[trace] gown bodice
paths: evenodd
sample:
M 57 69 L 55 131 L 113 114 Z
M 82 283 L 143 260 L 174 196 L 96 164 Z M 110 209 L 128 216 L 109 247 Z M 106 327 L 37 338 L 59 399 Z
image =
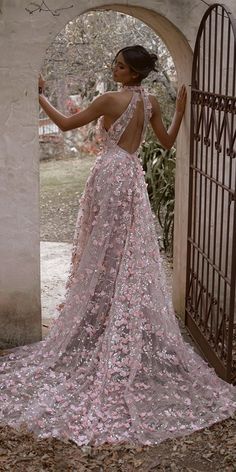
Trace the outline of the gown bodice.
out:
M 136 153 L 144 139 L 147 126 L 152 115 L 152 105 L 150 101 L 148 92 L 141 86 L 124 86 L 123 89 L 132 90 L 132 96 L 128 105 L 124 112 L 115 120 L 108 130 L 105 129 L 104 124 L 104 116 L 101 117 L 100 124 L 100 131 L 104 148 L 110 148 L 114 146 L 118 146 L 122 141 L 122 148 L 128 152 L 126 148 L 126 144 L 128 141 L 130 136 L 134 136 L 135 131 L 137 135 L 136 144 L 136 149 L 131 153 Z M 136 105 L 141 101 L 143 102 L 143 116 L 139 121 L 140 111 Z

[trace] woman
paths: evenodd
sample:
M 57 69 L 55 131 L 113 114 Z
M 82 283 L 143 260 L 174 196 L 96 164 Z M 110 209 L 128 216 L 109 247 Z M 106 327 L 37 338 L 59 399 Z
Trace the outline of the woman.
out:
M 140 46 L 130 46 L 119 51 L 114 60 L 113 79 L 123 85 L 121 91 L 107 93 L 95 99 L 86 110 L 67 117 L 56 110 L 40 92 L 39 102 L 51 119 L 64 131 L 82 126 L 100 117 L 100 127 L 103 140 L 103 150 L 96 160 L 81 198 L 74 238 L 70 272 L 65 300 L 60 306 L 60 314 L 45 340 L 36 344 L 19 348 L 4 359 L 0 373 L 1 391 L 0 421 L 18 427 L 22 422 L 41 437 L 53 436 L 73 439 L 78 445 L 124 442 L 146 444 L 156 444 L 167 438 L 186 434 L 209 425 L 232 414 L 236 407 L 236 389 L 219 378 L 182 338 L 171 304 L 165 291 L 165 277 L 161 266 L 157 238 L 142 168 L 138 156 L 138 150 L 149 121 L 162 145 L 169 149 L 174 143 L 184 112 L 186 100 L 186 88 L 182 86 L 177 96 L 176 109 L 170 129 L 166 131 L 163 125 L 157 100 L 142 87 L 141 82 L 155 67 L 156 57 Z M 39 86 L 43 93 L 44 81 L 40 77 Z

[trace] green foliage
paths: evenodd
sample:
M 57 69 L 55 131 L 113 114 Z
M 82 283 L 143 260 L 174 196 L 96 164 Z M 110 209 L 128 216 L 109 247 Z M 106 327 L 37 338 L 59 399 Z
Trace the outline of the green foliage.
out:
M 144 171 L 145 171 L 145 178 L 147 185 L 147 190 L 149 195 L 151 206 L 158 218 L 158 220 L 162 229 L 162 238 L 164 250 L 172 256 L 173 252 L 174 211 L 175 197 L 174 188 L 175 190 L 175 171 L 176 161 L 175 156 L 176 152 L 175 148 L 168 150 L 164 150 L 154 137 L 154 133 L 150 130 L 147 136 L 146 141 L 142 146 L 140 154 Z

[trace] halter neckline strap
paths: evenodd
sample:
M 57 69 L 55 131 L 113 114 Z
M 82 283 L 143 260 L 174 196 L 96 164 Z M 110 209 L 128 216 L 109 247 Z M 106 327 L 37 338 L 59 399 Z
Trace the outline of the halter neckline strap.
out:
M 122 89 L 125 89 L 137 91 L 144 91 L 144 87 L 141 85 L 124 85 L 123 84 Z

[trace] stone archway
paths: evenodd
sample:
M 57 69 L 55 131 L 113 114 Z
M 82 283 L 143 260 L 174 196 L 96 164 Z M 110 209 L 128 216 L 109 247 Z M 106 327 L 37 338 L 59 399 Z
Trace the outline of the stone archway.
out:
M 5 79 L 9 82 L 0 92 L 7 108 L 6 97 L 12 100 L 12 107 L 3 126 L 4 138 L 0 150 L 6 163 L 4 187 L 6 191 L 0 211 L 4 222 L 4 228 L 0 235 L 0 255 L 2 263 L 0 270 L 1 289 L 0 306 L 0 323 L 1 339 L 7 343 L 18 344 L 33 342 L 41 338 L 40 287 L 39 262 L 40 258 L 39 231 L 39 176 L 37 124 L 38 119 L 37 90 L 36 84 L 41 61 L 45 50 L 55 35 L 61 30 L 66 23 L 76 16 L 90 10 L 101 9 L 117 10 L 136 17 L 143 21 L 155 31 L 165 42 L 175 62 L 179 83 L 189 84 L 192 58 L 192 51 L 185 36 L 181 31 L 180 17 L 181 13 L 181 1 L 178 10 L 168 10 L 165 0 L 158 3 L 148 0 L 145 7 L 122 2 L 114 4 L 100 4 L 99 0 L 92 0 L 88 3 L 83 0 L 72 9 L 65 10 L 61 16 L 55 17 L 44 14 L 44 22 L 41 14 L 28 16 L 20 10 L 17 25 L 12 11 L 5 6 L 6 18 L 6 32 L 9 31 L 10 39 L 6 37 L 13 54 L 5 58 Z M 184 313 L 187 217 L 188 184 L 189 120 L 187 110 L 177 143 L 176 197 L 174 257 L 173 300 L 177 313 Z M 19 57 L 13 53 L 17 43 L 21 45 Z M 30 50 L 30 56 L 24 48 L 25 43 Z M 19 122 L 21 131 L 16 133 L 16 127 Z M 15 9 L 20 9 L 17 1 L 14 1 Z M 63 7 L 71 3 L 65 1 Z M 56 0 L 52 3 L 58 8 Z M 195 38 L 192 31 L 192 43 Z M 15 31 L 11 30 L 15 25 Z

